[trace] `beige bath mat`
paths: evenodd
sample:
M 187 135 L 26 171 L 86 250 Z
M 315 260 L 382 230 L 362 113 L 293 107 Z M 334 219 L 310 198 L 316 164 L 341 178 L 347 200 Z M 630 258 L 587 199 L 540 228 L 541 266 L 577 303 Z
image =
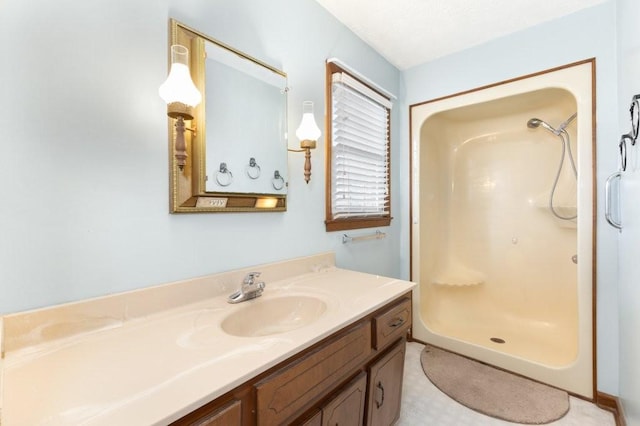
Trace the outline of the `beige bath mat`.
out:
M 450 397 L 469 408 L 490 416 L 517 423 L 532 424 L 545 424 L 558 419 L 565 415 L 569 409 L 569 398 L 567 392 L 500 370 L 456 354 L 427 345 L 421 355 L 421 361 L 424 372 L 434 385 Z

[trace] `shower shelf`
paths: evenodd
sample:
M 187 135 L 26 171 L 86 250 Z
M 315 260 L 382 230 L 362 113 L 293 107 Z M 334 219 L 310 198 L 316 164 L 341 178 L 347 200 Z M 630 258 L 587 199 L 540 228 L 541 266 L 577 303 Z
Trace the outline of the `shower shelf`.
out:
M 475 286 L 485 282 L 484 274 L 481 273 L 462 266 L 452 267 L 454 266 L 448 266 L 441 272 L 436 274 L 432 280 L 432 283 L 436 285 L 447 286 L 455 286 L 459 287 L 468 286 Z
M 577 215 L 577 207 L 575 204 L 565 203 L 554 203 L 554 209 L 561 215 L 567 217 L 571 217 Z M 536 204 L 536 208 L 537 207 L 544 210 L 549 210 L 549 206 L 548 202 L 545 204 Z
M 458 281 L 452 282 L 454 281 L 443 282 L 438 280 L 434 280 L 432 283 L 439 286 L 461 287 L 470 287 L 482 284 L 485 281 L 468 281 L 462 282 L 463 281 Z
M 567 217 L 571 217 L 577 215 L 577 201 L 574 194 L 573 198 L 563 197 L 562 196 L 554 198 L 554 208 L 557 212 L 563 216 Z M 539 194 L 538 196 L 534 198 L 533 203 L 534 206 L 544 210 L 549 210 L 549 193 L 544 192 Z

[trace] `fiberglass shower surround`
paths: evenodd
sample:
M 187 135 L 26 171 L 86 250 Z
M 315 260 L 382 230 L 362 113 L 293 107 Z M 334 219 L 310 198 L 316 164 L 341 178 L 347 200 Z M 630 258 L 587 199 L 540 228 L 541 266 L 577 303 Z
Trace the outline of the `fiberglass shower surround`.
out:
M 593 172 L 592 61 L 579 63 L 411 106 L 412 203 L 411 232 L 412 280 L 418 283 L 413 299 L 414 315 L 413 338 L 590 398 L 593 394 L 593 250 Z

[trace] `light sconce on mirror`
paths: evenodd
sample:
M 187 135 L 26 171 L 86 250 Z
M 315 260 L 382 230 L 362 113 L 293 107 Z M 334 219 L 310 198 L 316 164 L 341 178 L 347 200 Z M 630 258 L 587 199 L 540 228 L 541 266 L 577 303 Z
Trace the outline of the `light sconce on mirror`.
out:
M 187 48 L 181 45 L 171 45 L 171 66 L 169 74 L 166 80 L 159 88 L 159 95 L 167 104 L 167 115 L 172 118 L 176 119 L 175 127 L 176 131 L 175 146 L 175 153 L 176 163 L 181 171 L 183 170 L 186 163 L 187 154 L 184 133 L 186 129 L 195 133 L 195 126 L 192 128 L 185 127 L 184 120 L 193 120 L 194 116 L 193 109 L 202 101 L 202 96 L 191 78 L 189 67 L 189 52 Z
M 305 152 L 304 177 L 307 184 L 309 182 L 311 174 L 311 149 L 315 149 L 317 141 L 321 134 L 321 132 L 315 121 L 314 114 L 314 103 L 311 101 L 303 101 L 303 113 L 301 122 L 296 131 L 296 135 L 300 142 L 301 150 L 287 149 L 291 152 Z

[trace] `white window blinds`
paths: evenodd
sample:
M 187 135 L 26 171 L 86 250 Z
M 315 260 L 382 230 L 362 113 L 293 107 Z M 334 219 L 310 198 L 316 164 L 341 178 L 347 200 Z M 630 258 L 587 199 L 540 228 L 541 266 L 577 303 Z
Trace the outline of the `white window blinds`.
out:
M 355 217 L 381 217 L 389 214 L 389 111 L 392 105 L 389 100 L 343 72 L 332 73 L 331 89 L 332 93 L 332 194 L 331 207 L 333 220 Z

